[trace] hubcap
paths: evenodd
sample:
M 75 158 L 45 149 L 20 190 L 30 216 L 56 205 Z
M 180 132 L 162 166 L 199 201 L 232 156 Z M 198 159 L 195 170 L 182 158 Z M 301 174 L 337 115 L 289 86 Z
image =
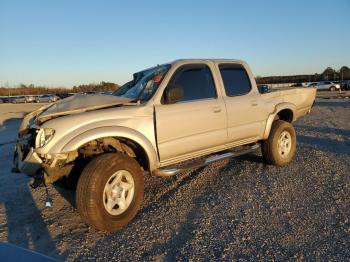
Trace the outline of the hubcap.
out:
M 282 158 L 286 158 L 289 154 L 291 150 L 292 145 L 292 141 L 291 134 L 287 131 L 286 130 L 282 132 L 278 140 L 278 152 L 279 154 Z
M 107 182 L 104 188 L 103 196 L 103 200 L 104 206 L 107 212 L 112 215 L 119 215 L 126 211 L 130 205 L 133 199 L 134 193 L 134 180 L 130 172 L 125 170 L 119 170 L 112 175 Z

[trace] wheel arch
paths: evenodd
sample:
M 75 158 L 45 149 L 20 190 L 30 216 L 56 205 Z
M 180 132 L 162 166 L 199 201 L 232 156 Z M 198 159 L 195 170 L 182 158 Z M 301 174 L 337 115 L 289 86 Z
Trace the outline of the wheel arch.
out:
M 62 148 L 62 152 L 68 152 L 72 151 L 77 150 L 82 146 L 87 143 L 94 140 L 99 139 L 110 137 L 117 138 L 121 138 L 125 140 L 129 141 L 136 145 L 137 148 L 141 150 L 140 153 L 147 157 L 146 164 L 148 171 L 152 171 L 158 168 L 158 159 L 157 154 L 155 148 L 151 142 L 142 134 L 132 129 L 124 127 L 99 127 L 84 132 L 76 136 L 66 143 Z
M 294 104 L 288 103 L 283 103 L 276 105 L 274 112 L 270 114 L 267 120 L 265 129 L 263 137 L 263 139 L 267 139 L 270 133 L 271 128 L 274 121 L 278 120 L 282 120 L 291 123 L 295 121 L 296 113 L 296 107 Z

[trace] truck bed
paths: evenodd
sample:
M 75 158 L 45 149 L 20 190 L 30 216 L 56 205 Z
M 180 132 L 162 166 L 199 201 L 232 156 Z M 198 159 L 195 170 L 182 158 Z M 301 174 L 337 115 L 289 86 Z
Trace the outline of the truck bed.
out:
M 276 105 L 282 103 L 290 103 L 295 105 L 295 115 L 294 120 L 295 120 L 304 115 L 309 111 L 313 104 L 315 99 L 316 93 L 316 88 L 291 88 L 283 90 L 273 90 L 268 93 L 262 94 L 262 97 L 267 103 L 270 102 Z

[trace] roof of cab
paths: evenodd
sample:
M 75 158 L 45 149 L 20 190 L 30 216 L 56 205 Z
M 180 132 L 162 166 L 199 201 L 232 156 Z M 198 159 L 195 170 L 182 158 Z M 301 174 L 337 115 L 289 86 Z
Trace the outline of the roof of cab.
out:
M 190 63 L 207 62 L 222 63 L 233 63 L 246 64 L 245 61 L 241 60 L 233 59 L 215 59 L 209 58 L 211 59 L 178 59 L 171 62 L 170 63 L 170 64 L 181 63 Z

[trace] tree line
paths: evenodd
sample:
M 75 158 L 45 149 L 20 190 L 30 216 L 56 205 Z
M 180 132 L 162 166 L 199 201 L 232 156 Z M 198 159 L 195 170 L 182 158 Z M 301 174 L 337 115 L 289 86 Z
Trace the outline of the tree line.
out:
M 52 94 L 69 93 L 92 92 L 97 92 L 114 91 L 118 89 L 120 85 L 110 82 L 105 82 L 103 81 L 99 83 L 84 84 L 76 86 L 73 86 L 73 88 L 50 88 L 42 86 L 35 86 L 32 84 L 28 85 L 22 84 L 20 86 L 12 88 L 8 87 L 0 87 L 0 96 L 5 96 L 28 95 L 33 95 Z
M 43 86 L 35 86 L 32 84 L 28 85 L 22 84 L 19 86 L 14 88 L 6 87 L 0 87 L 0 96 L 30 95 L 54 94 L 65 93 L 95 92 L 116 91 L 119 87 L 119 85 L 115 83 L 101 81 L 103 82 L 97 83 L 85 84 L 74 86 L 71 88 L 50 88 Z M 346 66 L 342 66 L 339 70 L 335 70 L 330 67 L 326 68 L 321 74 L 316 73 L 312 75 L 300 75 L 278 76 L 273 76 L 263 77 L 257 76 L 256 80 L 258 84 L 268 84 L 291 83 L 313 82 L 324 81 L 329 81 L 350 80 L 350 68 Z
M 298 75 L 280 76 L 256 77 L 256 80 L 258 84 L 269 84 L 292 83 L 314 82 L 325 81 L 331 81 L 350 80 L 350 71 L 349 67 L 345 66 L 342 66 L 339 70 L 335 70 L 331 67 L 327 67 L 321 74 L 316 73 L 311 75 Z

